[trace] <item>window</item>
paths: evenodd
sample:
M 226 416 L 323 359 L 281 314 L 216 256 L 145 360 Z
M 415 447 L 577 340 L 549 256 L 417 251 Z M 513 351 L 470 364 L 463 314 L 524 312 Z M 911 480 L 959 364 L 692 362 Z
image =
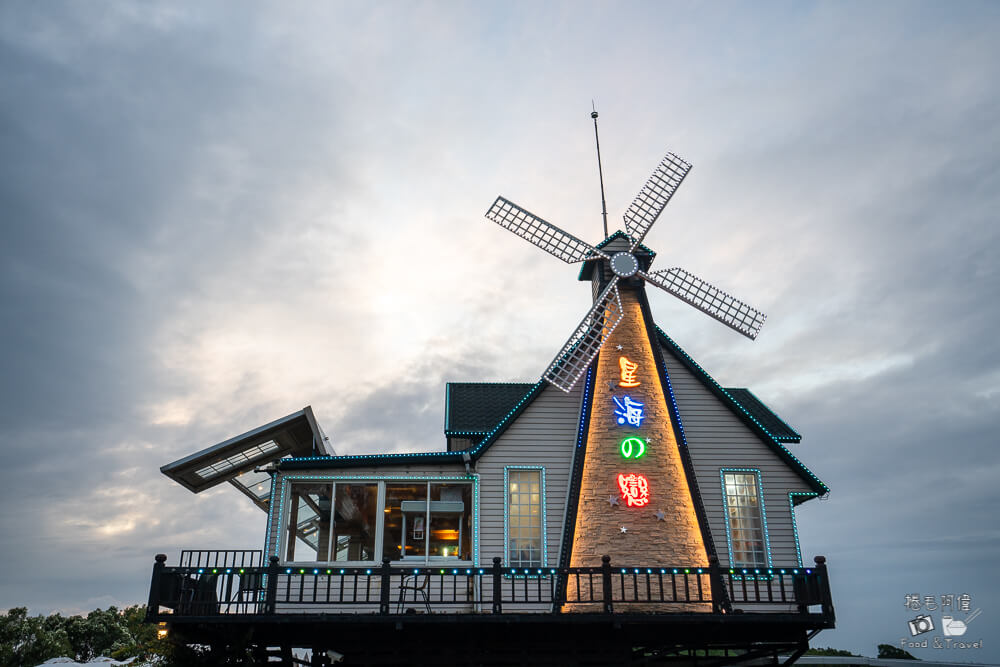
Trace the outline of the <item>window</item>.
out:
M 337 483 L 335 487 L 336 491 L 336 505 L 333 524 L 332 561 L 362 561 L 373 560 L 375 556 L 376 530 L 376 522 L 378 506 L 378 491 L 377 484 L 370 483 L 352 484 Z
M 506 546 L 507 566 L 517 568 L 541 567 L 545 565 L 545 556 L 543 527 L 544 523 L 543 482 L 543 470 L 538 468 L 527 469 L 519 468 L 506 468 Z
M 285 561 L 290 562 L 369 562 L 383 559 L 423 562 L 447 559 L 471 561 L 474 529 L 472 495 L 474 486 L 467 482 L 429 482 L 425 481 L 387 482 L 349 480 L 321 482 L 291 482 L 285 527 Z
M 287 527 L 288 533 L 286 541 L 286 560 L 291 561 L 324 561 L 328 559 L 329 549 L 329 531 L 333 484 L 297 484 L 292 487 L 290 502 L 290 512 Z
M 286 545 L 286 561 L 365 561 L 374 559 L 375 549 L 377 505 L 377 483 L 345 484 L 319 483 L 315 484 L 293 484 L 291 490 Z
M 759 475 L 756 471 L 723 472 L 723 481 L 727 519 L 727 531 L 729 539 L 730 557 L 732 565 L 736 567 L 768 567 L 766 538 L 763 515 L 763 504 L 758 483 Z

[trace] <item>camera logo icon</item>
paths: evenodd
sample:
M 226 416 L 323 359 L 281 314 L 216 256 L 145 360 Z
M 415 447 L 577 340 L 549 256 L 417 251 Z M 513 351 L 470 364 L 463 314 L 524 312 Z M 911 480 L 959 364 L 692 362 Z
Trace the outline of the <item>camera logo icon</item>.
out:
M 919 615 L 915 618 L 907 622 L 911 635 L 916 636 L 934 630 L 934 626 L 932 618 L 928 615 Z

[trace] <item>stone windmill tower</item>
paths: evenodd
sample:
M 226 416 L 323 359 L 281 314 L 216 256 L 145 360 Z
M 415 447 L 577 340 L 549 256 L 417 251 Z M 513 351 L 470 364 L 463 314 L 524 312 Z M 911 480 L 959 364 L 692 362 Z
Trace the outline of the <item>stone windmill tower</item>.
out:
M 766 319 L 763 313 L 678 267 L 650 272 L 655 253 L 641 243 L 691 169 L 691 164 L 668 152 L 624 214 L 624 229 L 608 236 L 605 210 L 605 241 L 593 246 L 500 196 L 485 217 L 567 263 L 583 263 L 579 279 L 592 281 L 594 304 L 546 370 L 542 379 L 566 392 L 585 377 L 592 400 L 586 402 L 584 453 L 576 496 L 570 499 L 563 559 L 570 566 L 591 566 L 605 555 L 618 562 L 641 562 L 655 565 L 692 564 L 705 567 L 716 552 L 687 447 L 645 291 L 646 283 L 664 290 L 753 340 Z

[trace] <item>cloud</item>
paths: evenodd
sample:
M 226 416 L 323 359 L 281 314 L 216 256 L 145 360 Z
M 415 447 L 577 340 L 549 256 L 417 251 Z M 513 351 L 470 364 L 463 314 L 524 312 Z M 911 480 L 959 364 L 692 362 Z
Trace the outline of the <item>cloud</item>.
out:
M 998 592 L 984 569 L 996 555 L 994 524 L 998 395 L 997 290 L 998 127 L 997 10 L 993 5 L 830 4 L 716 8 L 651 5 L 366 6 L 345 4 L 292 7 L 110 4 L 98 10 L 65 4 L 5 5 L 0 11 L 0 305 L 4 312 L 0 422 L 0 529 L 5 533 L 3 597 L 36 610 L 85 609 L 92 600 L 141 601 L 155 552 L 210 545 L 253 547 L 262 543 L 264 515 L 227 486 L 194 496 L 157 473 L 164 463 L 311 404 L 340 453 L 441 449 L 444 381 L 535 380 L 588 307 L 589 290 L 568 267 L 482 218 L 499 193 L 586 240 L 597 241 L 601 222 L 588 104 L 597 98 L 611 226 L 668 147 L 696 166 L 646 241 L 659 253 L 654 268 L 684 267 L 768 312 L 768 324 L 752 345 L 665 294 L 649 290 L 657 322 L 725 385 L 748 386 L 806 436 L 793 450 L 834 490 L 831 498 L 798 508 L 804 552 L 829 555 L 841 623 L 828 642 L 868 653 L 903 629 L 899 593 L 965 588 L 983 599 Z

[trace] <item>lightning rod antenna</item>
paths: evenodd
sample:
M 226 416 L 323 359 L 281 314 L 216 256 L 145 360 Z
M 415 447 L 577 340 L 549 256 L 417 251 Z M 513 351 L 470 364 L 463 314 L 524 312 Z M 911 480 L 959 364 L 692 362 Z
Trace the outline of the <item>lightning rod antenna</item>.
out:
M 591 117 L 594 123 L 595 137 L 597 152 L 601 194 L 604 237 L 606 240 L 608 236 L 607 214 L 601 161 L 597 121 L 598 115 L 592 99 L 592 110 Z

